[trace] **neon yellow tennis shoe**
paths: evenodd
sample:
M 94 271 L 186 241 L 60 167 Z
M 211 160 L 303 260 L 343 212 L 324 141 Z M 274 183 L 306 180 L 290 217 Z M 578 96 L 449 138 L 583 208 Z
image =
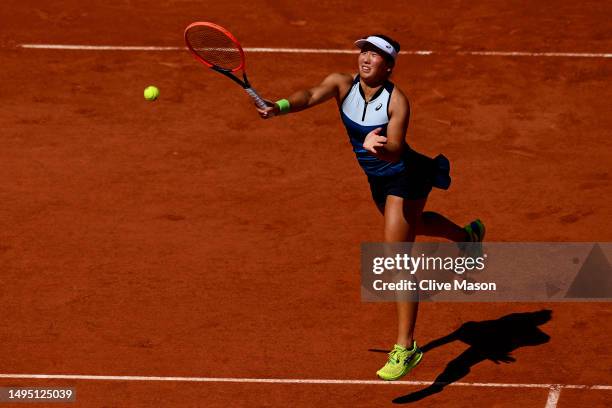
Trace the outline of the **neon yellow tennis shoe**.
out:
M 377 371 L 377 376 L 383 380 L 390 381 L 398 380 L 419 364 L 423 356 L 423 352 L 418 347 L 415 340 L 410 350 L 400 345 L 396 344 L 393 349 L 389 354 L 387 362 L 384 367 Z
M 486 230 L 484 224 L 480 219 L 476 219 L 469 224 L 464 227 L 464 229 L 470 238 L 470 242 L 482 242 L 484 239 Z
M 486 230 L 484 223 L 480 219 L 476 219 L 468 224 L 464 228 L 468 237 L 468 241 L 463 243 L 459 243 L 459 247 L 464 255 L 474 258 L 481 257 L 483 256 L 484 252 L 482 243 L 484 239 Z

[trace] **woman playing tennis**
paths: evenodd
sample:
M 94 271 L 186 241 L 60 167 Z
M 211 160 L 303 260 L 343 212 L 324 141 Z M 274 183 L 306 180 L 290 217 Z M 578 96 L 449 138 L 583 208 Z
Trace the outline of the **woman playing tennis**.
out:
M 409 102 L 403 92 L 389 80 L 400 48 L 399 43 L 384 35 L 375 34 L 354 42 L 361 51 L 357 59 L 358 74 L 332 73 L 318 85 L 310 89 L 299 91 L 263 109 L 258 109 L 260 116 L 265 119 L 310 108 L 327 100 L 335 99 L 358 162 L 367 175 L 373 199 L 384 218 L 384 242 L 414 242 L 416 234 L 443 237 L 456 242 L 482 242 L 486 229 L 479 219 L 462 228 L 436 212 L 423 211 L 429 193 L 433 186 L 447 188 L 450 181 L 448 177 L 448 163 L 442 155 L 432 160 L 412 150 L 405 141 L 410 112 Z M 397 305 L 398 319 L 398 335 L 394 346 L 384 367 L 376 372 L 382 380 L 397 380 L 406 374 L 419 363 L 423 355 L 413 337 L 419 303 L 399 301 Z

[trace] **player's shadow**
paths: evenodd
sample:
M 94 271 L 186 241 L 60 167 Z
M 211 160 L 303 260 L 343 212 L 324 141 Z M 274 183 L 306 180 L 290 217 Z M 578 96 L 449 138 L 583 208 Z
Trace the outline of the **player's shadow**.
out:
M 549 341 L 551 337 L 537 328 L 549 321 L 552 316 L 551 310 L 542 310 L 534 312 L 508 314 L 496 320 L 464 323 L 459 329 L 450 334 L 435 340 L 423 346 L 422 350 L 426 352 L 456 340 L 466 343 L 470 347 L 450 362 L 449 362 L 441 374 L 437 376 L 433 383 L 425 388 L 397 398 L 392 401 L 397 404 L 415 402 L 442 391 L 444 387 L 466 376 L 470 371 L 471 367 L 485 360 L 490 360 L 497 364 L 502 363 L 510 363 L 516 361 L 510 354 L 519 347 L 540 345 Z

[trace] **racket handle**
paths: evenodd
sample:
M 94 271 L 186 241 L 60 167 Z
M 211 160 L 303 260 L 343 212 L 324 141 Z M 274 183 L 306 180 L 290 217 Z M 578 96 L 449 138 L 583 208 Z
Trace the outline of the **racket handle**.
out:
M 257 107 L 261 109 L 264 109 L 269 106 L 266 103 L 259 95 L 254 89 L 249 87 L 250 88 L 245 88 L 246 93 L 251 97 L 257 106 Z

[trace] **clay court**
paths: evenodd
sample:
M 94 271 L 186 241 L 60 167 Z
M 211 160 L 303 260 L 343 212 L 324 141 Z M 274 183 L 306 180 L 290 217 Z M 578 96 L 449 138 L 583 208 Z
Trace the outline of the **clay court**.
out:
M 183 47 L 182 31 L 192 21 L 213 21 L 230 28 L 247 49 L 247 69 L 254 87 L 272 101 L 319 82 L 330 72 L 356 72 L 356 54 L 320 50 L 354 50 L 352 41 L 369 32 L 387 32 L 403 45 L 393 79 L 410 96 L 412 112 L 407 138 L 413 148 L 432 156 L 442 152 L 452 160 L 453 185 L 449 191 L 433 190 L 426 206 L 464 224 L 477 216 L 486 222 L 489 242 L 612 242 L 611 172 L 612 4 L 601 1 L 503 2 L 443 1 L 421 5 L 396 2 L 308 2 L 279 4 L 260 0 L 244 3 L 181 1 L 4 1 L 0 7 L 0 122 L 2 127 L 0 157 L 0 387 L 75 387 L 78 402 L 51 406 L 108 407 L 378 407 L 399 405 L 437 407 L 606 407 L 612 405 L 611 303 L 422 303 L 415 337 L 427 348 L 422 364 L 400 382 L 386 384 L 375 377 L 395 336 L 395 305 L 387 303 L 363 303 L 360 298 L 360 243 L 382 241 L 382 219 L 371 200 L 366 177 L 357 165 L 334 103 L 269 121 L 261 121 L 248 97 L 235 84 L 197 63 Z M 515 313 L 526 319 L 550 310 L 550 318 L 526 331 L 524 338 L 503 349 L 501 361 L 474 357 L 460 335 L 447 343 L 441 340 L 470 321 L 493 325 L 492 341 L 516 334 L 499 319 Z M 157 102 L 145 102 L 141 92 L 152 83 L 162 91 Z M 106 49 L 54 49 L 48 45 L 110 46 Z M 437 392 L 428 392 L 438 377 L 451 383 Z

